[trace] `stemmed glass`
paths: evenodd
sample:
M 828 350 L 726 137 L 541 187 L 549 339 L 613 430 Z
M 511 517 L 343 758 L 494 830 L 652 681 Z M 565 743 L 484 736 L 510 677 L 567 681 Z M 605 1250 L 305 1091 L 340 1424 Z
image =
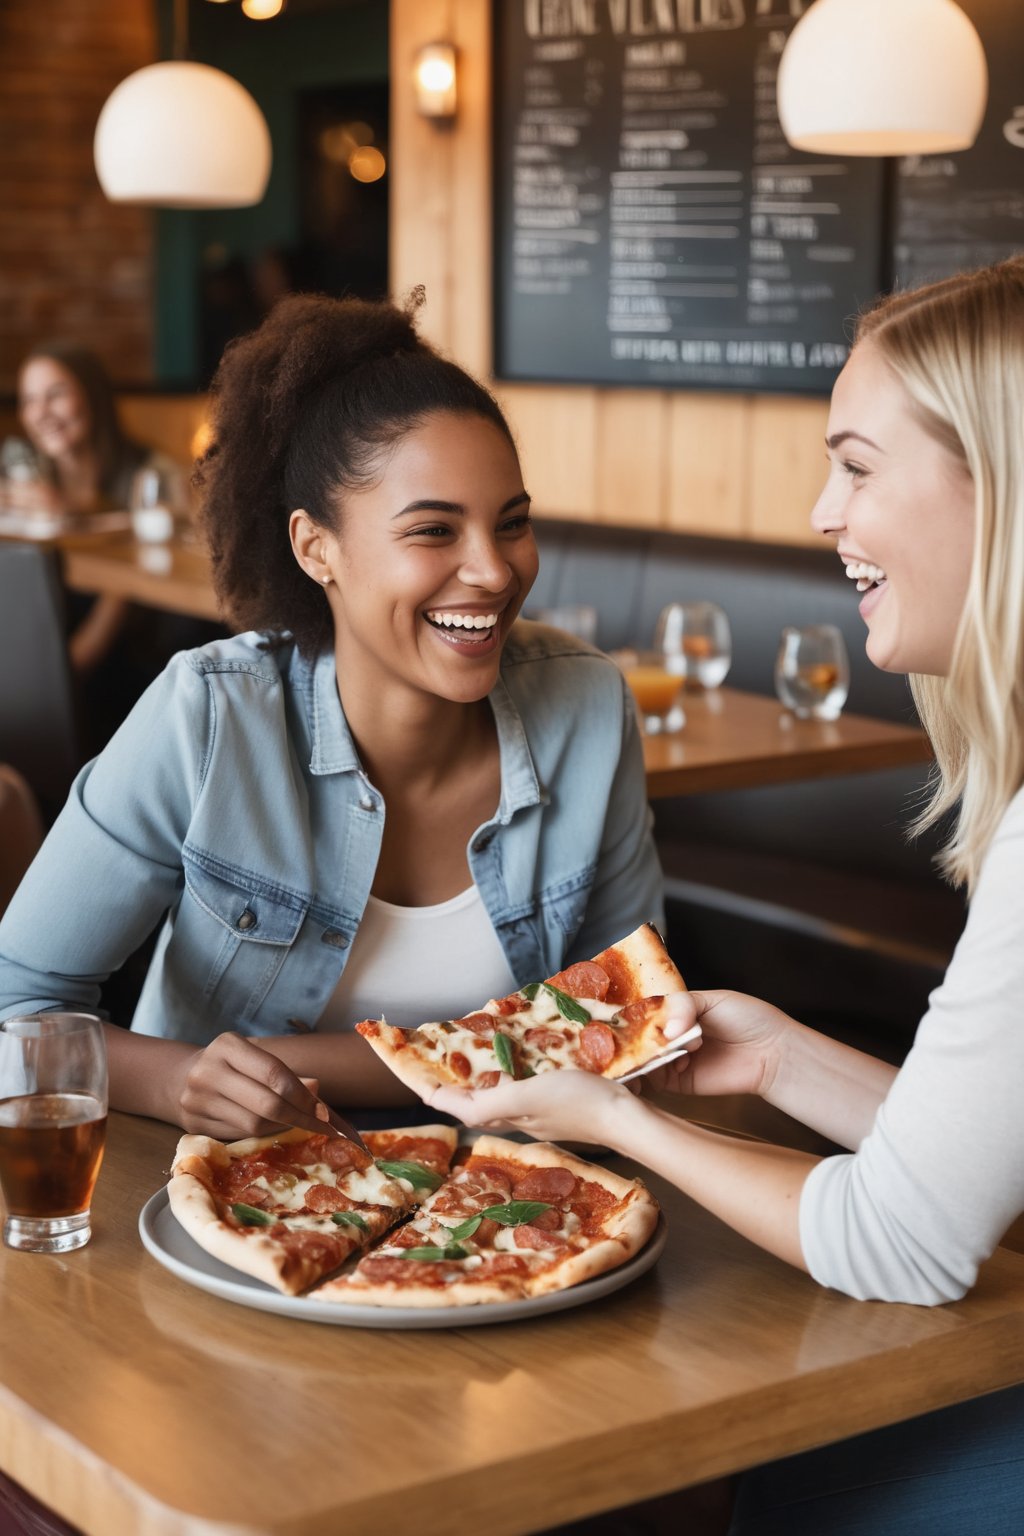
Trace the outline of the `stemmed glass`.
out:
M 775 667 L 775 688 L 780 701 L 798 717 L 804 719 L 835 720 L 839 716 L 849 692 L 849 660 L 841 632 L 834 625 L 817 625 L 800 628 L 788 627 L 782 631 Z
M 727 615 L 718 605 L 702 601 L 690 603 L 671 603 L 662 610 L 656 626 L 654 647 L 663 654 L 665 667 L 682 678 L 687 689 L 711 689 L 719 686 L 724 680 L 730 668 L 732 656 L 731 635 Z

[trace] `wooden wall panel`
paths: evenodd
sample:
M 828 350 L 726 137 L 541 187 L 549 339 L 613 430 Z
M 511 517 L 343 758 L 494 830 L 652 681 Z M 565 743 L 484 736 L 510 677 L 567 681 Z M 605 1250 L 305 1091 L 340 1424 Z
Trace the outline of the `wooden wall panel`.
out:
M 596 391 L 563 387 L 541 390 L 532 387 L 497 383 L 493 386 L 510 422 L 520 449 L 526 486 L 532 497 L 537 513 L 584 520 L 592 519 L 597 499 L 598 427 Z
M 797 543 L 819 543 L 821 537 L 809 528 L 809 514 L 825 483 L 826 466 L 824 441 L 828 416 L 828 401 L 766 396 L 758 396 L 751 402 L 751 471 L 748 532 L 751 537 Z
M 751 400 L 745 396 L 676 391 L 669 398 L 668 455 L 668 526 L 677 530 L 710 535 L 740 537 L 747 533 L 746 519 L 749 496 L 751 428 Z

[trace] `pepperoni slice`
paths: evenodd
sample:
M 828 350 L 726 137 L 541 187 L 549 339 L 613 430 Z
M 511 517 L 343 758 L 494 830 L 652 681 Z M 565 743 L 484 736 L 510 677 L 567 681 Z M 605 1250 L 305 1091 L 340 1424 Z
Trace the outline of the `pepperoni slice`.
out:
M 494 1016 L 486 1012 L 476 1012 L 454 1021 L 455 1025 L 488 1039 L 492 1037 L 495 1031 L 496 1021 Z
M 482 1088 L 492 1088 L 498 1085 L 501 1075 L 500 1071 L 494 1070 L 490 1070 L 479 1075 L 477 1082 L 477 1087 Z
M 258 1185 L 253 1184 L 233 1192 L 229 1198 L 234 1202 L 245 1204 L 258 1209 L 265 1209 L 273 1203 L 273 1198 L 270 1191 Z
M 594 963 L 598 964 L 609 978 L 609 988 L 603 1000 L 613 1004 L 624 1004 L 635 998 L 638 990 L 638 986 L 632 969 L 614 947 L 612 947 L 595 957 Z
M 562 1032 L 547 1026 L 534 1026 L 524 1032 L 524 1040 L 543 1053 L 563 1049 L 567 1043 L 567 1032 Z
M 485 1256 L 484 1267 L 476 1272 L 488 1276 L 506 1274 L 525 1275 L 528 1271 L 527 1260 L 515 1254 L 504 1252 L 497 1252 Z
M 609 976 L 602 966 L 592 961 L 584 961 L 575 963 L 551 978 L 549 984 L 572 997 L 586 999 L 605 1000 L 611 984 Z
M 595 1073 L 602 1073 L 614 1059 L 617 1047 L 615 1033 L 607 1023 L 592 1023 L 584 1026 L 577 1049 L 577 1060 L 584 1070 Z
M 634 1025 L 643 1023 L 653 1013 L 660 1009 L 664 1001 L 663 997 L 651 997 L 637 1000 L 621 1010 L 620 1017 L 624 1023 Z
M 520 1012 L 527 1007 L 527 1000 L 521 993 L 517 992 L 495 1001 L 494 1005 L 499 1016 L 508 1016 Z
M 553 1233 L 540 1229 L 533 1225 L 524 1225 L 516 1229 L 515 1240 L 517 1247 L 537 1251 L 547 1250 L 552 1251 L 563 1249 L 568 1246 L 566 1239 Z
M 351 1202 L 339 1189 L 323 1184 L 314 1184 L 307 1192 L 305 1198 L 306 1209 L 315 1213 L 327 1213 L 347 1208 Z
M 514 1198 L 518 1200 L 537 1200 L 553 1203 L 566 1200 L 574 1194 L 577 1184 L 576 1176 L 567 1168 L 555 1166 L 530 1169 L 516 1179 L 514 1187 Z
M 543 1212 L 527 1224 L 542 1231 L 552 1231 L 560 1227 L 562 1219 L 562 1212 L 558 1209 L 553 1207 Z
M 446 1143 L 438 1139 L 419 1136 L 396 1136 L 391 1133 L 369 1132 L 366 1138 L 377 1156 L 394 1161 L 411 1160 L 440 1171 L 447 1171 L 450 1157 L 450 1149 Z
M 369 1154 L 364 1152 L 352 1141 L 339 1137 L 330 1139 L 325 1144 L 321 1160 L 336 1173 L 340 1174 L 355 1169 L 365 1169 L 373 1162 Z
M 448 1061 L 453 1071 L 464 1080 L 468 1080 L 472 1072 L 471 1062 L 462 1052 L 455 1051 L 449 1056 Z

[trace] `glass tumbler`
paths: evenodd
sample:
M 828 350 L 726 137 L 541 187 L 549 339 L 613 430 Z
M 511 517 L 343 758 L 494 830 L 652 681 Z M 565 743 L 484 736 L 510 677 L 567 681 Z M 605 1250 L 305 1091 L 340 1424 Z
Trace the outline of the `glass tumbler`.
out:
M 624 650 L 612 654 L 635 698 L 644 731 L 648 734 L 667 734 L 681 729 L 685 722 L 685 715 L 679 704 L 682 682 L 680 675 L 669 670 L 661 652 Z
M 782 631 L 775 667 L 775 688 L 780 701 L 800 719 L 834 720 L 839 716 L 849 692 L 849 660 L 841 632 L 833 625 L 816 625 L 802 628 L 788 627 Z
M 102 1023 L 93 1016 L 73 1013 L 43 1013 L 0 1021 L 0 1190 L 5 1208 L 3 1241 L 12 1248 L 30 1252 L 61 1253 L 82 1247 L 91 1236 L 90 1205 L 103 1154 L 107 1117 L 107 1068 Z
M 664 655 L 666 668 L 681 676 L 687 689 L 711 689 L 721 685 L 729 671 L 732 657 L 731 634 L 727 614 L 716 604 L 702 601 L 690 603 L 671 603 L 662 610 L 656 626 L 654 645 Z

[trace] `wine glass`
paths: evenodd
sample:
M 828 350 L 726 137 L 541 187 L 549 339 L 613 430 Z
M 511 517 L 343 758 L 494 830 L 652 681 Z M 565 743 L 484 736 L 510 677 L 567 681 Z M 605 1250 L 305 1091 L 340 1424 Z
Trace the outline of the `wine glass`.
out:
M 775 667 L 775 688 L 780 701 L 800 719 L 834 720 L 838 718 L 849 692 L 849 661 L 842 633 L 834 625 L 815 625 L 801 628 L 787 627 L 782 632 Z
M 635 698 L 644 731 L 648 734 L 667 734 L 681 729 L 685 722 L 685 716 L 679 702 L 683 679 L 679 674 L 668 670 L 662 652 L 654 651 L 623 650 L 612 654 Z
M 662 610 L 656 626 L 654 645 L 663 655 L 665 668 L 681 676 L 687 689 L 710 689 L 718 687 L 724 680 L 730 668 L 732 655 L 731 636 L 727 615 L 718 605 L 702 601 L 690 603 L 671 603 Z
M 2 1239 L 10 1247 L 28 1252 L 61 1253 L 82 1247 L 91 1236 L 90 1203 L 103 1154 L 107 1117 L 107 1067 L 102 1023 L 95 1016 L 72 1013 L 41 1013 L 0 1021 L 0 1185 L 6 1210 Z

